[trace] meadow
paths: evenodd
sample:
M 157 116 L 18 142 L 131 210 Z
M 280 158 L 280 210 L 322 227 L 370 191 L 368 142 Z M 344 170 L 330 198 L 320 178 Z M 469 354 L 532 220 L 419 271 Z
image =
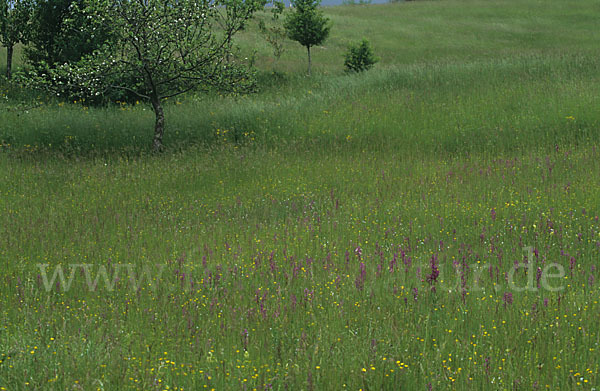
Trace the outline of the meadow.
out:
M 164 154 L 150 153 L 153 113 L 143 103 L 93 107 L 58 100 L 2 82 L 0 94 L 0 390 L 536 390 L 595 390 L 600 386 L 600 273 L 600 55 L 600 10 L 593 0 L 448 0 L 324 8 L 333 23 L 332 34 L 322 47 L 315 48 L 313 77 L 305 77 L 305 50 L 291 41 L 278 61 L 251 25 L 238 40 L 241 49 L 258 67 L 259 92 L 245 96 L 189 95 L 168 103 Z M 365 74 L 345 75 L 342 65 L 346 45 L 365 36 L 381 61 Z

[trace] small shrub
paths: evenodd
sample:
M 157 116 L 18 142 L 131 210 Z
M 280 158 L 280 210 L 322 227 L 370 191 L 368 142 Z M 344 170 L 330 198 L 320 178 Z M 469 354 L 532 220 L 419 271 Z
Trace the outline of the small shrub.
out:
M 361 72 L 370 69 L 379 60 L 374 55 L 369 43 L 365 38 L 360 44 L 354 44 L 349 47 L 345 57 L 344 65 L 346 69 L 346 72 Z

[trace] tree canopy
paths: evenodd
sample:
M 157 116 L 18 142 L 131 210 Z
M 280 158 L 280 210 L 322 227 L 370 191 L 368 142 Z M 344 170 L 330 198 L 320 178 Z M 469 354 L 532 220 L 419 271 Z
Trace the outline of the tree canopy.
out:
M 328 37 L 330 30 L 329 19 L 323 16 L 322 12 L 318 8 L 321 0 L 293 0 L 292 4 L 294 8 L 293 12 L 287 15 L 284 25 L 290 39 L 295 40 L 307 48 L 308 60 L 308 73 L 310 76 L 311 70 L 311 54 L 310 49 L 312 46 L 319 45 Z
M 29 0 L 0 0 L 0 43 L 7 48 L 7 64 L 6 75 L 7 79 L 11 79 L 12 69 L 12 65 L 13 49 L 16 44 L 25 41 L 26 35 L 26 27 L 29 21 L 31 5 Z
M 87 18 L 94 22 L 90 29 L 92 34 L 107 24 L 111 26 L 111 38 L 91 55 L 85 56 L 77 63 L 67 63 L 47 71 L 52 75 L 53 84 L 37 78 L 42 83 L 59 94 L 63 91 L 76 91 L 82 98 L 100 95 L 115 89 L 127 92 L 151 104 L 156 116 L 153 145 L 155 150 L 161 150 L 165 122 L 162 101 L 196 88 L 211 86 L 234 90 L 248 88 L 251 82 L 246 69 L 234 61 L 232 37 L 244 27 L 255 11 L 264 6 L 265 0 L 84 0 L 82 9 Z
M 32 2 L 30 23 L 27 29 L 28 44 L 25 52 L 27 61 L 31 66 L 36 67 L 43 62 L 52 66 L 69 62 L 76 62 L 84 56 L 92 53 L 108 40 L 111 27 L 109 23 L 100 24 L 84 12 L 85 0 L 27 0 Z

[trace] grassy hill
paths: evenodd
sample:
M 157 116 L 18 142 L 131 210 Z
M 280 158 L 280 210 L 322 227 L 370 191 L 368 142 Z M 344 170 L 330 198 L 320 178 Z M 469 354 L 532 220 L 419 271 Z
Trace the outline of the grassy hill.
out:
M 459 148 L 474 150 L 529 148 L 535 145 L 552 145 L 556 137 L 576 142 L 593 137 L 588 130 L 599 122 L 592 108 L 598 106 L 595 83 L 598 79 L 597 44 L 600 36 L 592 2 L 545 2 L 543 7 L 536 1 L 451 1 L 447 2 L 413 2 L 366 6 L 329 7 L 324 9 L 334 25 L 331 38 L 314 50 L 315 78 L 304 77 L 305 51 L 298 43 L 288 41 L 282 58 L 276 62 L 268 46 L 253 24 L 238 40 L 243 54 L 254 57 L 259 70 L 260 92 L 243 98 L 191 96 L 168 107 L 166 143 L 177 148 L 192 143 L 214 144 L 217 128 L 230 131 L 238 143 L 246 132 L 262 144 L 310 140 L 322 145 L 344 138 L 379 138 L 380 144 L 390 145 L 399 137 L 408 150 L 421 149 L 455 152 Z M 17 147 L 31 145 L 38 149 L 63 149 L 67 137 L 71 148 L 87 152 L 130 150 L 139 151 L 148 148 L 153 118 L 147 106 L 126 106 L 96 109 L 50 101 L 40 105 L 35 95 L 4 86 L 2 123 L 14 125 L 0 127 L 0 140 Z M 343 73 L 343 54 L 348 44 L 363 37 L 369 38 L 381 62 L 367 75 L 347 76 Z M 566 116 L 577 117 L 576 135 L 564 130 Z M 258 15 L 268 22 L 269 14 Z
M 332 37 L 314 53 L 315 76 L 305 77 L 305 50 L 291 41 L 278 62 L 252 26 L 238 39 L 243 55 L 255 55 L 261 91 L 245 97 L 192 95 L 167 104 L 166 152 L 158 156 L 149 154 L 153 115 L 144 104 L 96 108 L 57 101 L 3 83 L 0 94 L 0 389 L 143 390 L 242 389 L 246 390 L 515 389 L 595 389 L 600 383 L 599 343 L 600 169 L 600 58 L 598 54 L 600 11 L 594 1 L 519 1 L 449 0 L 325 8 L 333 22 Z M 382 62 L 366 74 L 344 75 L 342 55 L 349 41 L 368 38 Z
M 597 10 L 591 2 L 530 1 L 488 1 L 469 0 L 465 1 L 441 1 L 411 2 L 380 5 L 331 7 L 325 8 L 325 12 L 332 20 L 331 38 L 321 47 L 315 50 L 315 64 L 323 73 L 342 74 L 343 52 L 349 43 L 365 38 L 370 40 L 384 67 L 454 62 L 463 63 L 492 59 L 504 59 L 529 55 L 579 53 L 596 53 L 599 34 L 598 29 Z M 280 64 L 274 64 L 276 70 L 302 72 L 302 48 L 299 44 L 290 42 Z M 254 34 L 247 34 L 242 41 L 252 48 L 258 50 L 258 64 L 271 64 L 273 60 L 265 43 L 257 45 Z

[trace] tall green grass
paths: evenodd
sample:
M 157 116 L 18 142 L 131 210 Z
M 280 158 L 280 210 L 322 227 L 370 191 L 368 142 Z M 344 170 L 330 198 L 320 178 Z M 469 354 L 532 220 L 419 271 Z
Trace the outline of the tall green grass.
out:
M 331 39 L 316 51 L 317 75 L 304 77 L 304 51 L 291 42 L 281 62 L 273 63 L 266 45 L 256 44 L 261 92 L 243 97 L 196 95 L 167 103 L 166 153 L 150 155 L 153 114 L 144 104 L 91 107 L 59 101 L 3 83 L 0 96 L 0 391 L 29 389 L 50 390 L 398 390 L 598 389 L 600 382 L 598 317 L 600 296 L 600 187 L 598 9 L 593 1 L 501 1 L 453 0 L 325 9 L 334 22 Z M 366 36 L 383 61 L 366 74 L 343 75 L 341 55 L 348 40 Z M 45 289 L 42 270 L 50 279 L 59 266 L 68 275 L 76 267 L 70 290 L 64 281 Z M 250 54 L 257 36 L 251 26 L 240 39 L 241 48 Z M 101 276 L 95 288 L 88 285 L 102 270 L 119 279 L 111 291 Z
M 290 77 L 282 92 L 271 87 L 256 95 L 241 97 L 198 96 L 167 104 L 167 122 L 166 145 L 177 148 L 194 143 L 213 145 L 222 143 L 276 145 L 304 143 L 319 145 L 324 148 L 343 148 L 358 144 L 358 148 L 391 148 L 408 153 L 437 153 L 504 152 L 551 146 L 557 143 L 573 145 L 598 142 L 599 108 L 597 85 L 600 65 L 592 55 L 571 54 L 558 57 L 533 55 L 497 60 L 484 60 L 466 63 L 445 62 L 379 69 L 363 75 L 321 76 L 306 80 Z M 13 148 L 69 151 L 73 153 L 106 153 L 123 150 L 140 151 L 147 149 L 153 126 L 153 113 L 144 105 L 97 108 L 83 108 L 79 105 L 55 103 L 29 109 L 23 103 L 0 113 L 3 126 L 0 137 Z
M 596 316 L 598 312 L 597 258 L 600 240 L 597 147 L 566 148 L 560 144 L 558 151 L 489 157 L 408 157 L 398 152 L 248 149 L 202 150 L 117 160 L 17 160 L 2 154 L 0 253 L 2 271 L 0 347 L 0 387 L 46 389 L 239 389 L 396 389 L 504 389 L 508 387 L 571 389 L 598 385 Z M 554 262 L 565 270 L 564 277 L 549 279 L 558 292 L 542 288 L 522 292 L 511 288 L 504 276 L 526 255 L 522 247 L 533 246 L 540 254 L 530 259 L 536 271 Z M 63 291 L 64 282 L 46 292 L 39 264 L 47 264 L 50 278 L 56 268 L 88 263 L 92 281 L 100 267 L 108 267 L 109 279 L 120 269 L 121 282 L 110 292 L 101 278 L 95 291 L 87 287 L 84 272 L 76 271 L 72 288 Z M 118 265 L 130 265 L 138 273 L 149 267 L 149 280 L 136 291 Z M 438 256 L 440 276 L 433 284 L 426 281 L 432 256 Z M 516 275 L 517 287 L 525 287 L 529 278 L 522 268 Z M 466 275 L 462 292 L 460 270 Z
M 576 52 L 596 53 L 600 34 L 595 5 L 588 1 L 568 2 L 528 0 L 519 2 L 508 0 L 494 0 L 483 3 L 477 0 L 436 2 L 432 1 L 374 5 L 366 7 L 328 7 L 323 10 L 331 19 L 333 25 L 330 38 L 320 47 L 315 48 L 313 53 L 315 69 L 326 74 L 341 74 L 343 70 L 343 56 L 349 43 L 366 38 L 371 41 L 374 51 L 381 59 L 380 66 L 422 64 L 442 61 L 463 62 L 520 57 L 525 53 L 534 54 L 552 53 L 558 55 Z M 261 68 L 272 68 L 279 71 L 304 72 L 306 67 L 305 52 L 298 43 L 288 42 L 282 60 L 276 61 L 265 43 L 257 42 L 254 29 L 249 29 L 249 33 L 240 37 L 240 43 L 248 55 L 257 49 L 256 61 Z
M 260 71 L 260 93 L 240 98 L 206 96 L 188 97 L 183 101 L 168 105 L 166 143 L 176 148 L 194 143 L 212 144 L 219 138 L 238 143 L 248 138 L 272 144 L 305 141 L 307 133 L 313 143 L 327 144 L 350 138 L 367 138 L 379 145 L 394 145 L 399 141 L 405 149 L 455 153 L 460 148 L 479 151 L 492 147 L 504 150 L 531 148 L 534 143 L 551 144 L 555 139 L 585 142 L 594 141 L 597 133 L 589 131 L 598 124 L 595 84 L 598 74 L 597 45 L 599 28 L 591 2 L 545 2 L 542 12 L 538 1 L 506 2 L 451 1 L 447 2 L 413 2 L 361 7 L 332 7 L 324 9 L 333 22 L 332 36 L 323 47 L 315 49 L 315 62 L 321 73 L 312 79 L 304 77 L 304 50 L 290 40 L 284 57 L 275 65 L 268 47 L 252 26 L 239 37 L 239 45 L 248 56 L 255 50 L 256 63 Z M 14 147 L 40 150 L 75 149 L 76 153 L 128 150 L 141 151 L 149 148 L 152 129 L 152 116 L 148 107 L 112 107 L 97 109 L 55 102 L 12 86 L 2 88 L 0 139 Z M 376 69 L 364 75 L 347 76 L 343 74 L 343 53 L 348 42 L 363 37 L 370 39 L 381 62 Z M 577 119 L 564 126 L 568 115 Z M 223 129 L 229 131 L 229 137 L 221 137 Z M 257 16 L 266 20 L 267 14 Z

